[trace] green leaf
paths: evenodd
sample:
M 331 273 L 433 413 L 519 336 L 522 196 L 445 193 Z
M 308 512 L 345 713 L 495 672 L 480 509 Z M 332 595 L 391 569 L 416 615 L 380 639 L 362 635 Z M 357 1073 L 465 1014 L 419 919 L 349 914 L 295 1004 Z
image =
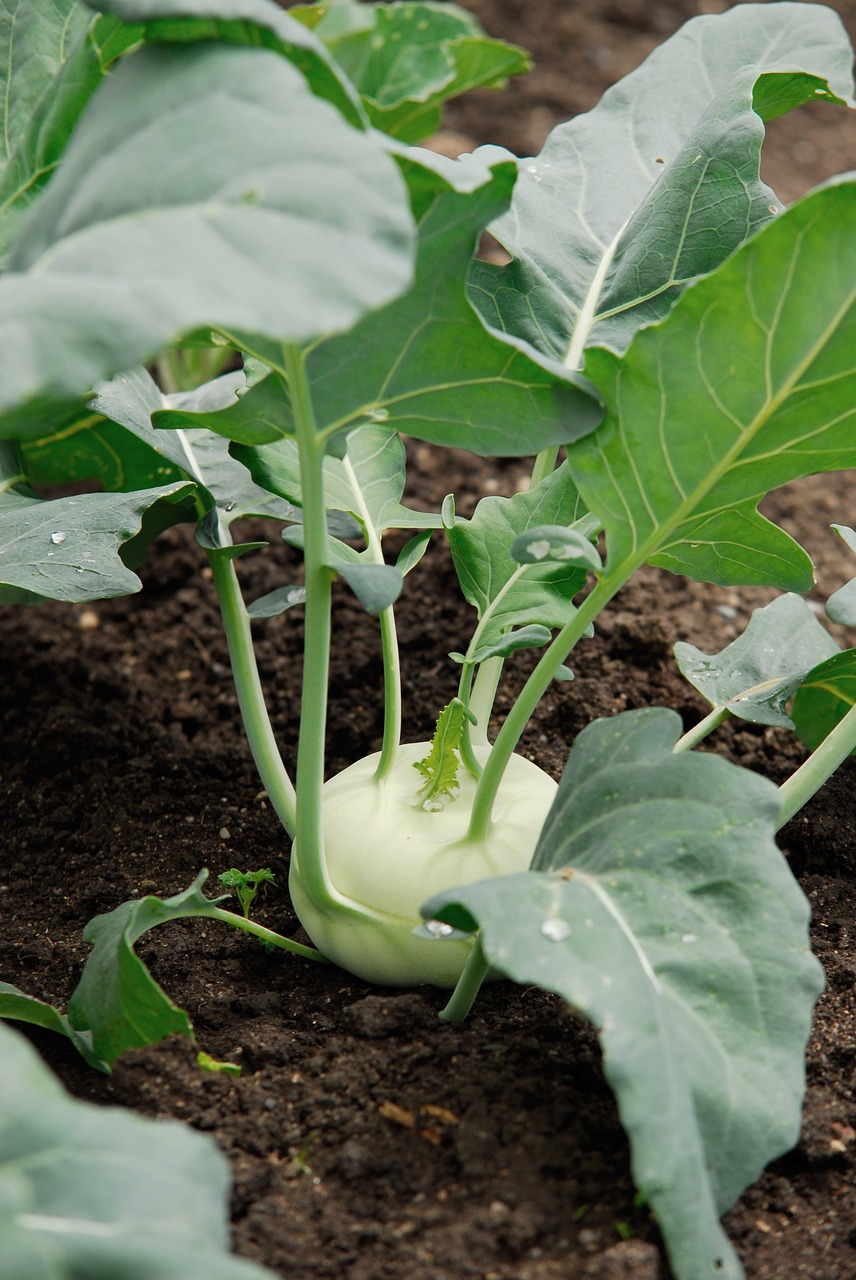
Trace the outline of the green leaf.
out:
M 299 22 L 267 0 L 87 0 L 91 7 L 113 15 L 125 23 L 143 25 L 146 41 L 182 44 L 210 41 L 252 48 L 268 49 L 289 60 L 305 77 L 315 94 L 331 102 L 351 124 L 363 127 L 364 119 L 352 87 L 338 70 L 323 45 Z
M 433 898 L 422 914 L 463 928 L 479 926 L 481 946 L 491 966 L 514 981 L 554 991 L 593 1021 L 602 1042 L 605 1070 L 630 1139 L 634 1180 L 658 1220 L 676 1280 L 715 1276 L 735 1280 L 744 1273 L 717 1220 L 774 1156 L 790 1149 L 798 1136 L 804 1081 L 804 1054 L 814 1000 L 823 985 L 820 966 L 808 950 L 808 905 L 773 840 L 780 799 L 773 784 L 718 757 L 673 751 L 681 726 L 675 712 L 654 708 L 596 722 L 578 735 L 529 873 L 487 880 Z
M 856 626 L 856 577 L 830 596 L 827 602 L 826 611 L 831 620 L 844 626 Z M 841 525 L 832 525 L 834 529 L 844 541 L 850 550 L 856 553 L 856 531 Z
M 602 568 L 602 562 L 596 548 L 585 534 L 576 529 L 553 525 L 539 525 L 529 528 L 511 544 L 510 553 L 513 559 L 521 564 L 536 564 L 549 561 L 597 572 Z
M 121 1054 L 130 1049 L 156 1043 L 173 1034 L 194 1036 L 188 1015 L 174 1004 L 158 985 L 133 950 L 134 944 L 147 930 L 167 921 L 209 915 L 222 898 L 208 899 L 200 891 L 208 873 L 203 871 L 188 889 L 167 899 L 150 896 L 127 902 L 114 910 L 91 919 L 84 932 L 84 939 L 94 945 L 69 1004 L 68 1017 L 75 1030 L 91 1032 L 93 1051 L 111 1066 Z
M 53 0 L 49 3 L 14 3 L 6 7 L 0 30 L 0 84 L 0 121 L 0 257 L 5 254 L 24 213 L 56 168 L 69 137 L 88 100 L 106 74 L 109 63 L 139 37 L 132 29 L 121 30 L 113 19 L 94 18 L 90 8 L 76 0 Z
M 506 657 L 523 648 L 532 647 L 542 647 L 550 643 L 551 633 L 549 629 L 540 625 L 533 624 L 508 631 L 492 643 L 477 646 L 473 652 L 471 661 L 481 663 L 492 657 Z M 465 661 L 465 657 L 459 656 L 461 661 Z
M 392 565 L 363 563 L 353 564 L 346 561 L 336 561 L 331 565 L 346 582 L 366 610 L 372 614 L 378 614 L 395 602 L 400 594 L 402 587 L 402 577 L 400 571 Z
M 19 1021 L 61 1034 L 70 1040 L 89 1066 L 104 1072 L 109 1071 L 109 1067 L 93 1053 L 90 1033 L 77 1031 L 69 1022 L 67 1016 L 60 1013 L 55 1007 L 24 993 L 10 984 L 0 981 L 0 1017 Z
M 815 750 L 856 703 L 856 648 L 837 653 L 808 673 L 797 691 L 792 704 L 791 715 L 798 735 L 811 750 Z
M 419 807 L 431 812 L 442 810 L 459 788 L 458 771 L 461 762 L 459 754 L 466 721 L 474 722 L 474 718 L 461 699 L 455 697 L 446 705 L 438 718 L 429 753 L 423 760 L 414 762 L 414 767 L 425 780 L 418 789 Z
M 521 456 L 574 439 L 594 428 L 601 412 L 588 384 L 537 353 L 528 343 L 490 331 L 466 298 L 465 277 L 481 230 L 508 202 L 517 171 L 511 162 L 488 166 L 469 157 L 455 163 L 409 151 L 399 159 L 409 185 L 420 234 L 416 278 L 412 288 L 393 303 L 365 315 L 352 329 L 313 346 L 304 358 L 318 431 L 328 442 L 360 422 L 382 419 L 388 428 L 435 443 L 462 447 L 483 455 Z M 270 344 L 252 349 L 274 364 L 279 357 Z M 293 430 L 284 420 L 283 434 Z
M 739 245 L 780 210 L 781 202 L 758 176 L 765 120 L 807 100 L 846 101 L 852 91 L 852 49 L 841 21 L 831 9 L 814 4 L 736 4 L 725 13 L 695 18 L 656 50 L 636 71 L 611 88 L 593 110 L 555 128 L 538 158 L 524 161 L 510 212 L 491 229 L 515 260 L 505 268 L 476 261 L 471 279 L 474 299 L 490 323 L 522 337 L 577 369 L 590 341 L 623 351 L 638 328 L 666 316 L 686 283 L 718 266 Z
M 330 105 L 312 94 L 299 72 L 274 52 L 202 43 L 193 47 L 142 48 L 124 61 L 92 99 L 64 156 L 62 166 L 30 214 L 10 256 L 10 271 L 0 282 L 0 407 L 80 396 L 99 379 L 141 362 L 183 335 L 207 326 L 241 334 L 261 334 L 297 343 L 352 324 L 368 308 L 379 307 L 406 287 L 411 276 L 412 220 L 399 173 L 374 136 L 352 129 Z M 2 430 L 17 435 L 13 414 Z
M 705 581 L 720 584 L 772 585 L 802 593 L 813 584 L 810 558 L 789 536 L 758 514 L 757 504 L 764 495 L 798 476 L 856 466 L 856 372 L 852 359 L 856 316 L 856 182 L 842 180 L 815 191 L 758 234 L 721 268 L 687 291 L 664 323 L 639 333 L 623 359 L 604 349 L 591 350 L 585 367 L 608 403 L 607 417 L 599 431 L 569 448 L 569 467 L 584 500 L 606 529 L 609 574 L 648 562 Z
M 281 440 L 285 436 L 292 436 L 292 420 L 288 388 L 284 379 L 276 373 L 270 373 L 259 381 L 249 384 L 244 374 L 228 375 L 208 384 L 212 391 L 217 383 L 222 387 L 223 395 L 211 394 L 204 398 L 196 397 L 180 400 L 175 396 L 163 401 L 161 407 L 153 413 L 152 422 L 154 428 L 174 430 L 206 428 L 228 439 L 245 445 L 256 446 Z
M 144 443 L 153 453 L 197 482 L 205 511 L 197 539 L 208 548 L 228 545 L 227 527 L 235 520 L 252 515 L 283 521 L 298 517 L 294 507 L 253 483 L 245 468 L 231 456 L 227 443 L 205 426 L 223 405 L 234 405 L 238 394 L 246 385 L 242 372 L 226 374 L 190 392 L 163 395 L 146 370 L 138 369 L 119 375 L 110 382 L 99 384 L 91 407 L 125 429 L 116 445 L 122 453 L 125 434 Z M 168 430 L 156 429 L 154 422 L 175 424 Z M 183 423 L 194 424 L 188 430 Z
M 136 542 L 131 554 L 136 561 L 152 536 L 170 524 L 190 519 L 187 506 L 196 488 L 187 482 L 124 494 L 92 493 L 46 500 L 9 490 L 0 493 L 0 599 L 4 599 L 8 588 L 25 592 L 34 602 L 46 599 L 81 602 L 135 593 L 141 589 L 141 581 L 125 564 L 131 542 Z
M 396 567 L 403 576 L 410 572 L 421 560 L 430 542 L 432 530 L 427 528 L 409 540 L 402 548 L 396 560 Z
M 528 530 L 546 525 L 568 525 L 585 513 L 565 463 L 532 489 L 511 498 L 495 497 L 482 498 L 471 520 L 457 519 L 447 531 L 457 574 L 466 599 L 476 608 L 481 624 L 478 634 L 478 648 L 505 643 L 504 637 L 509 628 L 533 623 L 552 628 L 564 625 L 576 612 L 572 601 L 586 583 L 587 572 L 576 565 L 544 559 L 522 566 L 512 553 L 512 548 Z
M 838 646 L 800 597 L 789 594 L 778 598 L 766 607 L 755 610 L 744 632 L 716 655 L 709 656 L 688 643 L 678 642 L 674 648 L 677 664 L 685 678 L 699 690 L 716 711 L 727 709 L 732 715 L 754 723 L 794 728 L 786 709 L 787 703 L 807 673 L 820 662 L 838 651 Z
M 359 91 L 373 125 L 406 142 L 416 142 L 436 130 L 441 120 L 441 104 L 476 87 L 501 87 L 509 76 L 527 71 L 530 61 L 522 49 L 498 40 L 488 39 L 472 16 L 455 5 L 430 3 L 362 4 L 337 0 L 314 28 Z
M 213 1141 L 183 1125 L 150 1121 L 120 1108 L 95 1106 L 71 1099 L 23 1038 L 0 1024 L 0 1252 L 4 1275 L 14 1280 L 131 1280 L 198 1280 L 272 1280 L 271 1273 L 228 1254 L 228 1167 Z
M 277 616 L 289 609 L 305 602 L 306 592 L 303 586 L 289 586 L 275 589 L 254 601 L 247 606 L 247 612 L 251 618 L 268 618 Z

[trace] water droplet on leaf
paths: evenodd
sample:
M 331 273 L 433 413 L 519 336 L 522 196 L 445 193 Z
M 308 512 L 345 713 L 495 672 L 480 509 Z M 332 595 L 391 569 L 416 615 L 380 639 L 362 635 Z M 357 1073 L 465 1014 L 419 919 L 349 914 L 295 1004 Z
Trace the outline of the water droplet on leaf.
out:
M 698 940 L 696 934 L 689 932 L 684 934 L 683 934 L 681 939 L 683 943 L 687 943 L 687 944 L 696 942 Z
M 434 937 L 439 938 L 446 938 L 455 932 L 453 926 L 445 922 L 438 920 L 428 920 L 424 926 L 426 931 Z
M 66 533 L 62 531 L 54 531 L 49 538 L 54 545 L 60 545 L 66 538 Z
M 568 938 L 572 932 L 572 927 L 568 922 L 560 918 L 549 918 L 541 924 L 541 934 L 551 941 L 560 942 Z

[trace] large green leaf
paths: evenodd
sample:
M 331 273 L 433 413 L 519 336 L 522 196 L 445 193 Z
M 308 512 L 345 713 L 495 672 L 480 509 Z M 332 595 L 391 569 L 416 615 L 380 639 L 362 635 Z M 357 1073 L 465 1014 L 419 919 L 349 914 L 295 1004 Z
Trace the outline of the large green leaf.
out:
M 24 213 L 58 165 L 66 143 L 87 102 L 104 77 L 112 61 L 139 39 L 139 33 L 109 18 L 97 17 L 79 0 L 9 0 L 0 16 L 0 116 L 3 126 L 0 136 L 0 257 L 6 253 Z
M 764 229 L 717 271 L 687 291 L 664 323 L 639 333 L 623 359 L 607 349 L 591 350 L 585 367 L 608 403 L 607 417 L 599 431 L 569 447 L 570 470 L 587 505 L 606 527 L 609 564 L 622 580 L 630 569 L 645 562 L 719 584 L 768 584 L 795 591 L 807 591 L 813 583 L 811 561 L 790 537 L 759 515 L 756 504 L 767 492 L 802 475 L 856 466 L 856 371 L 853 360 L 856 326 L 856 182 L 842 180 L 814 192 Z
M 178 1123 L 155 1123 L 118 1108 L 96 1107 L 70 1098 L 23 1037 L 0 1024 L 0 1270 L 7 1280 L 181 1280 L 271 1280 L 270 1272 L 228 1254 L 228 1215 L 229 1173 L 224 1158 L 210 1139 Z
M 519 456 L 574 439 L 593 428 L 601 412 L 589 386 L 519 340 L 489 331 L 466 297 L 465 275 L 481 230 L 508 202 L 515 178 L 515 166 L 502 162 L 492 168 L 473 160 L 442 163 L 437 159 L 420 161 L 410 152 L 401 158 L 420 232 L 416 279 L 409 292 L 380 310 L 367 314 L 349 331 L 313 346 L 304 359 L 319 433 L 330 439 L 359 422 L 381 418 L 389 428 L 440 444 L 459 446 L 484 455 Z M 292 429 L 284 418 L 283 434 Z
M 424 914 L 470 930 L 478 926 L 482 949 L 493 967 L 516 981 L 554 991 L 591 1018 L 602 1041 L 604 1068 L 630 1139 L 634 1179 L 657 1217 L 676 1280 L 715 1276 L 735 1280 L 743 1271 L 717 1220 L 771 1159 L 792 1146 L 798 1135 L 804 1080 L 804 1052 L 814 1000 L 823 985 L 820 967 L 808 950 L 808 905 L 773 840 L 780 800 L 773 784 L 716 756 L 673 752 L 682 725 L 675 712 L 653 709 L 593 723 L 577 738 L 529 873 L 488 880 L 443 894 L 425 905 Z
M 844 101 L 852 91 L 852 50 L 838 15 L 820 4 L 737 4 L 724 13 L 693 19 L 661 46 L 637 70 L 609 90 L 593 110 L 555 128 L 538 158 L 523 162 L 511 210 L 492 229 L 515 260 L 505 268 L 476 262 L 472 280 L 474 297 L 487 318 L 577 368 L 590 340 L 623 351 L 636 329 L 667 314 L 685 283 L 719 265 L 748 235 L 780 211 L 780 201 L 758 177 L 765 120 L 808 100 Z
M 71 602 L 83 602 L 135 593 L 143 585 L 126 563 L 129 545 L 136 542 L 132 552 L 141 553 L 144 543 L 169 524 L 193 518 L 186 505 L 194 494 L 195 485 L 181 482 L 126 494 L 90 493 L 45 500 L 8 488 L 0 494 L 0 600 L 41 602 L 47 598 Z
M 185 333 L 210 325 L 295 342 L 351 325 L 365 310 L 383 304 L 407 286 L 411 275 L 412 219 L 399 173 L 374 136 L 352 129 L 328 103 L 313 96 L 299 72 L 274 52 L 202 43 L 192 48 L 161 47 L 141 49 L 126 59 L 93 98 L 65 154 L 63 164 L 28 217 L 10 257 L 10 271 L 0 282 L 0 408 L 35 399 L 79 397 L 100 378 L 136 364 Z M 17 433 L 13 414 L 3 433 Z
M 500 87 L 508 77 L 526 71 L 530 62 L 523 50 L 501 41 L 487 38 L 473 16 L 451 3 L 362 4 L 352 0 L 339 0 L 321 10 L 324 16 L 313 27 L 358 89 L 371 121 L 378 127 L 403 141 L 416 142 L 433 132 L 440 123 L 442 102 L 476 87 Z M 307 10 L 304 15 L 307 21 L 313 11 Z
M 322 43 L 303 25 L 271 0 L 86 0 L 90 7 L 111 15 L 138 30 L 149 43 L 194 43 L 210 41 L 271 50 L 291 61 L 303 74 L 314 93 L 330 101 L 352 123 L 363 128 L 365 121 L 353 88 L 339 71 Z
M 797 732 L 810 749 L 815 750 L 856 703 L 856 649 L 849 649 L 838 653 L 819 664 L 806 676 L 796 693 L 790 712 Z
M 587 569 L 547 558 L 523 565 L 512 554 L 511 549 L 517 538 L 531 529 L 546 525 L 570 525 L 585 512 L 565 463 L 533 488 L 510 498 L 488 497 L 480 500 L 471 519 L 456 519 L 448 528 L 449 543 L 461 588 L 467 600 L 476 608 L 481 624 L 477 632 L 478 648 L 495 646 L 510 629 L 537 623 L 544 627 L 562 627 L 576 611 L 572 601 L 587 581 Z M 543 632 L 531 632 L 532 643 L 544 644 Z
M 819 663 L 839 651 L 836 643 L 819 622 L 810 608 L 799 596 L 789 594 L 778 598 L 764 608 L 755 610 L 745 631 L 721 651 L 712 656 L 685 642 L 676 643 L 674 650 L 679 670 L 711 704 L 714 712 L 727 711 L 734 716 L 755 723 L 793 728 L 793 723 L 786 710 L 787 703 L 806 674 Z

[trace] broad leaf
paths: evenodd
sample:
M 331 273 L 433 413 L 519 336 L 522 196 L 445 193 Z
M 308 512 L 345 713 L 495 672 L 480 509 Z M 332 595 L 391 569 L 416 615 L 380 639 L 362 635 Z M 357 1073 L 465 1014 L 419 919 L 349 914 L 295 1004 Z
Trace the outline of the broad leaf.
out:
M 327 547 L 328 556 L 327 567 L 342 577 L 367 611 L 376 614 L 393 604 L 401 593 L 403 574 L 399 568 L 382 562 L 379 549 L 375 543 L 360 552 L 332 535 L 328 540 Z M 300 523 L 283 529 L 282 537 L 289 545 L 304 549 L 304 528 Z
M 605 349 L 591 350 L 585 367 L 608 403 L 607 417 L 600 430 L 569 448 L 569 466 L 585 502 L 606 528 L 609 572 L 625 572 L 646 561 L 718 585 L 761 584 L 802 592 L 812 587 L 812 565 L 807 555 L 789 536 L 758 514 L 757 503 L 768 492 L 799 476 L 856 466 L 856 370 L 853 362 L 856 316 L 856 182 L 842 180 L 815 191 L 762 231 L 718 270 L 687 291 L 664 323 L 639 333 L 623 359 Z
M 506 267 L 474 263 L 473 296 L 490 323 L 507 329 L 577 369 L 589 341 L 624 350 L 636 329 L 666 315 L 686 283 L 716 267 L 749 235 L 780 211 L 781 201 L 758 177 L 765 121 L 807 100 L 845 101 L 852 90 L 852 51 L 841 21 L 831 9 L 813 4 L 737 4 L 724 13 L 693 19 L 654 52 L 642 66 L 605 93 L 598 107 L 554 129 L 539 157 L 523 162 L 510 213 L 491 228 L 515 260 Z
M 549 525 L 570 525 L 585 512 L 566 465 L 562 465 L 533 489 L 510 498 L 490 497 L 481 499 L 471 520 L 456 519 L 447 531 L 456 571 L 465 597 L 476 609 L 481 623 L 476 636 L 479 651 L 504 643 L 504 635 L 512 628 L 534 623 L 546 627 L 562 627 L 575 613 L 573 598 L 581 591 L 587 580 L 587 569 L 565 562 L 542 558 L 525 565 L 516 560 L 511 548 L 529 529 Z
M 157 925 L 171 920 L 209 915 L 223 898 L 207 899 L 200 890 L 208 874 L 203 871 L 190 888 L 167 899 L 150 896 L 124 903 L 113 911 L 96 917 L 87 924 L 83 937 L 94 946 L 69 1004 L 68 1015 L 71 1024 L 76 1030 L 90 1032 L 94 1052 L 110 1066 L 125 1050 L 155 1043 L 173 1034 L 193 1036 L 189 1016 L 174 1004 L 158 985 L 133 950 L 135 942 L 147 931 Z
M 764 608 L 755 610 L 744 632 L 718 654 L 709 656 L 688 643 L 678 642 L 674 648 L 677 664 L 685 678 L 699 690 L 716 711 L 727 710 L 734 716 L 755 723 L 793 728 L 793 722 L 785 709 L 787 703 L 806 674 L 819 663 L 838 651 L 838 646 L 801 597 L 790 594 L 778 598 Z
M 80 396 L 99 379 L 141 362 L 181 335 L 207 326 L 297 342 L 352 325 L 365 309 L 380 306 L 405 288 L 411 276 L 412 219 L 399 173 L 374 136 L 351 129 L 331 105 L 313 96 L 299 72 L 273 52 L 205 43 L 189 48 L 145 48 L 128 57 L 94 96 L 64 156 L 62 166 L 27 219 L 10 258 L 10 271 L 0 282 L 0 406 Z M 5 434 L 18 434 L 13 415 Z
M 441 120 L 441 106 L 446 100 L 477 87 L 500 87 L 508 77 L 528 70 L 529 60 L 523 50 L 498 40 L 487 39 L 475 19 L 457 5 L 430 3 L 364 4 L 349 0 L 336 0 L 313 27 L 359 91 L 370 119 L 379 128 L 403 141 L 416 142 L 436 130 Z
M 797 691 L 792 704 L 791 715 L 798 735 L 812 750 L 816 749 L 856 703 L 856 649 L 850 649 L 836 654 L 813 669 L 805 678 Z
M 199 1280 L 271 1280 L 271 1273 L 228 1254 L 228 1167 L 216 1145 L 208 1138 L 178 1123 L 156 1123 L 115 1107 L 97 1107 L 70 1098 L 22 1036 L 0 1024 L 0 1256 L 3 1274 L 11 1280 L 119 1280 Z
M 229 544 L 228 526 L 235 520 L 252 514 L 282 521 L 300 518 L 294 507 L 254 484 L 246 469 L 231 456 L 226 441 L 204 428 L 207 422 L 224 404 L 235 405 L 238 391 L 246 386 L 242 372 L 225 374 L 193 391 L 164 395 L 144 368 L 122 374 L 108 383 L 99 384 L 92 408 L 126 429 L 115 443 L 121 457 L 125 450 L 124 435 L 142 442 L 165 462 L 193 478 L 199 486 L 204 511 L 199 536 L 201 544 L 210 548 Z M 177 424 L 170 430 L 155 429 L 153 421 Z M 195 429 L 182 429 L 181 423 L 196 423 Z
M 247 605 L 247 612 L 251 618 L 268 618 L 277 616 L 291 608 L 304 603 L 306 594 L 304 586 L 289 586 L 281 588 L 277 588 Z
M 851 626 L 856 626 L 856 577 L 830 596 L 827 603 L 826 611 L 831 620 L 842 625 Z M 846 544 L 850 550 L 856 553 L 856 531 L 841 525 L 833 525 L 833 527 Z
M 382 420 L 391 429 L 436 443 L 462 447 L 483 455 L 521 456 L 577 438 L 594 428 L 602 413 L 589 385 L 538 353 L 525 342 L 490 331 L 466 297 L 465 277 L 482 228 L 507 205 L 517 171 L 510 161 L 490 166 L 469 157 L 454 163 L 410 150 L 399 158 L 410 189 L 419 235 L 416 279 L 411 289 L 391 304 L 365 315 L 351 330 L 312 346 L 304 360 L 318 432 L 334 446 L 336 437 L 360 422 Z M 248 349 L 274 365 L 281 358 L 271 345 L 258 343 Z M 284 415 L 282 434 L 293 434 L 293 427 Z
M 69 137 L 86 104 L 105 75 L 110 62 L 139 37 L 131 28 L 122 28 L 113 19 L 95 18 L 89 8 L 78 0 L 54 0 L 36 4 L 24 1 L 6 6 L 0 38 L 1 91 L 0 100 L 0 256 L 5 255 L 23 214 L 56 168 Z
M 798 1136 L 804 1080 L 803 1058 L 813 1002 L 822 986 L 821 968 L 808 949 L 808 905 L 773 840 L 780 799 L 772 783 L 714 756 L 672 751 L 681 728 L 677 714 L 654 708 L 596 722 L 578 735 L 529 873 L 488 880 L 443 894 L 425 905 L 423 914 L 471 930 L 478 925 L 481 945 L 492 966 L 515 981 L 556 992 L 591 1019 L 602 1041 L 605 1073 L 614 1090 L 631 1145 L 634 1179 L 658 1219 L 676 1280 L 715 1276 L 736 1280 L 744 1273 L 717 1220 L 770 1159 L 791 1147 Z
M 139 563 L 148 540 L 170 524 L 193 518 L 186 504 L 192 499 L 196 485 L 182 482 L 127 494 L 91 493 L 46 500 L 9 489 L 0 494 L 0 600 L 23 598 L 37 603 L 49 598 L 69 602 L 83 602 L 135 593 L 143 585 L 125 562 Z
M 380 538 L 388 529 L 431 529 L 441 527 L 440 518 L 436 514 L 417 511 L 401 504 L 405 483 L 405 449 L 400 437 L 386 426 L 368 423 L 348 434 L 342 457 L 325 457 L 323 465 L 325 504 L 329 512 L 341 512 L 352 515 L 367 538 L 370 533 Z M 233 447 L 233 453 L 248 469 L 259 485 L 299 506 L 303 500 L 296 442 L 283 440 L 275 444 L 255 448 Z M 218 415 L 208 420 L 216 424 Z
M 89 1065 L 104 1072 L 110 1071 L 108 1066 L 92 1052 L 91 1035 L 87 1032 L 79 1032 L 71 1025 L 66 1015 L 61 1014 L 55 1007 L 27 994 L 10 984 L 0 981 L 0 1018 L 11 1019 L 46 1029 L 67 1037 Z
M 364 119 L 352 87 L 340 73 L 324 47 L 306 27 L 269 0 L 86 0 L 92 7 L 142 29 L 145 39 L 151 43 L 163 42 L 180 44 L 213 41 L 247 47 L 268 49 L 289 60 L 306 78 L 315 94 L 330 101 L 351 123 L 362 127 Z

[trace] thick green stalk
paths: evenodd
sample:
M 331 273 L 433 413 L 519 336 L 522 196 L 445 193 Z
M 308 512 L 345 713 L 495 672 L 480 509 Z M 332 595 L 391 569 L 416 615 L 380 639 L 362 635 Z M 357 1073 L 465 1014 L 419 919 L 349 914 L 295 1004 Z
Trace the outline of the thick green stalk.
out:
M 296 830 L 296 797 L 294 787 L 283 763 L 270 722 L 258 671 L 252 638 L 250 620 L 243 602 L 233 560 L 221 551 L 210 551 L 208 556 L 217 593 L 227 640 L 233 677 L 245 731 L 260 778 L 278 818 L 289 835 L 293 837 Z
M 779 789 L 782 804 L 777 829 L 781 829 L 807 802 L 856 748 L 856 705 L 854 705 L 805 762 Z
M 330 962 L 315 949 L 287 938 L 241 915 L 213 906 L 206 916 L 220 921 L 254 936 L 268 944 L 294 953 L 319 963 L 326 964 Z
M 336 898 L 326 870 L 323 839 L 322 801 L 325 767 L 325 744 L 331 626 L 331 590 L 333 575 L 329 562 L 323 475 L 323 443 L 318 437 L 302 353 L 294 346 L 285 346 L 284 367 L 290 391 L 298 451 L 302 496 L 305 575 L 305 634 L 301 710 L 297 765 L 297 812 L 296 835 L 301 871 L 306 891 L 317 903 L 331 902 Z
M 477 721 L 477 725 L 473 727 L 473 742 L 482 745 L 489 745 L 488 731 L 490 718 L 504 662 L 503 658 L 495 656 L 480 663 L 469 699 L 469 706 Z

